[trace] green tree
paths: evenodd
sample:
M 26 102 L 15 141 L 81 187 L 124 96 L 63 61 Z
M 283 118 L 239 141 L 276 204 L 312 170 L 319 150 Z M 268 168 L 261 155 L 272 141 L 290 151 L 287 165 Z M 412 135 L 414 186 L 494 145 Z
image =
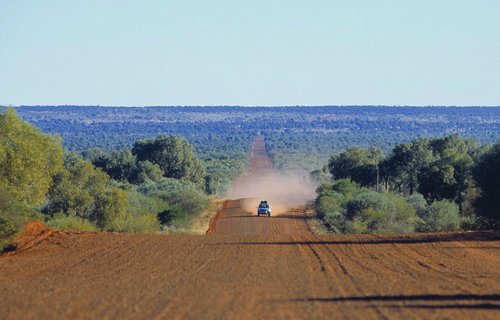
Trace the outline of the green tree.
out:
M 16 114 L 15 110 L 9 108 L 4 113 L 0 113 L 0 186 L 8 191 L 13 197 L 26 204 L 31 205 L 40 205 L 43 201 L 49 189 L 52 184 L 53 176 L 62 169 L 63 162 L 62 157 L 62 147 L 60 142 L 57 138 L 43 134 L 35 127 L 21 120 Z
M 159 135 L 156 139 L 150 139 L 140 140 L 135 143 L 132 152 L 140 162 L 146 160 L 159 165 L 163 171 L 165 177 L 179 179 L 184 179 L 193 182 L 199 186 L 203 186 L 206 173 L 205 167 L 202 161 L 194 154 L 193 149 L 187 140 L 177 136 L 173 136 Z
M 53 213 L 62 212 L 68 215 L 75 216 L 91 221 L 101 228 L 105 228 L 109 226 L 112 220 L 124 214 L 126 210 L 128 202 L 127 196 L 124 191 L 117 188 L 109 188 L 108 186 L 110 179 L 108 175 L 95 167 L 90 163 L 81 159 L 76 155 L 71 153 L 65 155 L 64 164 L 64 170 L 57 174 L 54 180 L 54 184 L 49 193 L 47 205 L 45 209 L 48 213 Z
M 384 178 L 388 182 L 392 182 L 399 193 L 407 193 L 411 194 L 419 188 L 419 175 L 424 168 L 428 167 L 433 158 L 432 152 L 429 146 L 429 141 L 425 139 L 418 139 L 406 144 L 400 144 L 395 147 L 389 157 L 384 160 L 381 166 Z
M 81 153 L 82 156 L 84 160 L 88 161 L 95 165 L 95 166 L 103 169 L 105 168 L 109 158 L 109 154 L 105 151 L 100 148 L 95 147 L 86 150 Z
M 160 181 L 163 176 L 163 171 L 160 166 L 156 164 L 146 160 L 147 161 L 139 161 L 137 164 L 137 168 L 130 182 L 133 183 L 140 184 L 148 180 L 156 182 Z
M 380 149 L 370 148 L 366 149 L 355 147 L 354 148 L 350 148 L 338 155 L 332 156 L 328 165 L 329 170 L 334 179 L 340 179 L 349 178 L 363 186 L 373 186 L 378 184 L 379 164 L 384 155 Z
M 168 203 L 179 207 L 188 215 L 193 216 L 202 212 L 207 207 L 209 200 L 206 194 L 198 187 L 190 181 L 168 178 L 162 178 L 159 183 L 155 183 L 148 181 L 138 186 L 137 190 L 145 195 L 158 197 Z
M 458 206 L 454 203 L 447 200 L 442 200 L 438 201 L 435 201 L 429 205 L 426 209 L 420 216 L 422 220 L 417 226 L 417 231 L 426 232 L 430 232 L 449 231 L 456 230 L 459 228 L 461 220 L 458 210 Z
M 104 169 L 107 174 L 113 179 L 119 181 L 132 180 L 137 171 L 137 159 L 132 153 L 130 149 L 124 147 L 124 149 L 117 151 L 112 152 L 109 156 L 106 162 Z
M 472 182 L 472 174 L 473 160 L 471 154 L 475 153 L 475 146 L 462 138 L 458 135 L 452 135 L 443 138 L 431 139 L 429 145 L 433 155 L 433 161 L 426 167 L 422 168 L 419 177 L 419 184 L 418 189 L 428 201 L 448 199 L 454 201 L 460 205 L 463 201 L 466 191 L 470 186 Z
M 407 203 L 403 197 L 390 193 L 379 193 L 369 190 L 359 193 L 345 205 L 346 229 L 347 231 L 356 233 L 377 232 L 392 233 L 411 232 L 415 230 L 415 225 L 418 220 L 415 214 L 415 210 Z
M 482 156 L 474 169 L 474 176 L 481 191 L 481 194 L 477 202 L 478 212 L 481 216 L 498 221 L 500 221 L 500 142 L 498 142 L 489 151 L 482 155 Z

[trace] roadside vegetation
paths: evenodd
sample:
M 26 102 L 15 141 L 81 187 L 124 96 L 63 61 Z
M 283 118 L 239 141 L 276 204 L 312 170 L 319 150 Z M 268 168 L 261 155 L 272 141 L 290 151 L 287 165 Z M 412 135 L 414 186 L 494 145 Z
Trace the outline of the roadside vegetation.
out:
M 188 228 L 193 218 L 205 213 L 211 202 L 209 195 L 217 192 L 217 173 L 208 173 L 204 161 L 199 158 L 186 140 L 177 136 L 160 135 L 155 138 L 136 141 L 131 149 L 125 148 L 112 152 L 106 152 L 100 149 L 87 150 L 81 155 L 63 149 L 61 139 L 43 133 L 38 129 L 19 118 L 14 109 L 6 109 L 0 116 L 0 249 L 6 246 L 15 234 L 20 231 L 26 222 L 38 219 L 44 220 L 47 225 L 57 229 L 79 231 L 109 231 L 143 233 L 155 233 L 173 228 Z
M 252 108 L 230 107 L 112 108 L 62 106 L 58 107 L 28 107 L 0 109 L 0 247 L 4 246 L 22 227 L 27 220 L 43 219 L 50 227 L 67 230 L 103 230 L 140 233 L 177 232 L 189 229 L 195 219 L 200 226 L 206 224 L 207 211 L 212 209 L 217 198 L 226 194 L 233 181 L 247 167 L 251 143 L 258 132 L 265 135 L 268 150 L 277 168 L 284 170 L 312 170 L 311 177 L 320 184 L 316 201 L 316 210 L 323 224 L 332 232 L 387 232 L 436 231 L 498 227 L 500 200 L 500 144 L 487 145 L 498 140 L 498 108 L 393 108 L 371 107 Z M 441 136 L 448 132 L 462 132 L 466 138 L 456 134 Z
M 311 172 L 311 177 L 321 183 L 317 190 L 316 207 L 317 215 L 332 233 L 384 233 L 449 231 L 461 229 L 479 229 L 498 228 L 500 224 L 500 150 L 500 144 L 481 146 L 472 139 L 465 139 L 456 134 L 440 138 L 428 139 L 424 138 L 416 139 L 408 143 L 396 145 L 392 151 L 385 156 L 381 149 L 353 147 L 331 157 L 328 163 L 322 169 Z

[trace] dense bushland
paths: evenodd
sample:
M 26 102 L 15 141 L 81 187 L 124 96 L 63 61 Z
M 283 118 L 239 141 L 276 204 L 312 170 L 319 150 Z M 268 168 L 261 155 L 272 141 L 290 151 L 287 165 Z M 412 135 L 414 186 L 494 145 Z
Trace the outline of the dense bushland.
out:
M 500 219 L 500 178 L 498 169 L 500 164 L 500 142 L 493 146 L 481 145 L 471 139 L 463 139 L 458 134 L 444 137 L 429 139 L 425 138 L 415 139 L 408 143 L 396 145 L 390 153 L 384 156 L 381 149 L 354 147 L 331 157 L 327 165 L 311 173 L 312 178 L 324 183 L 317 190 L 316 208 L 319 216 L 328 228 L 336 232 L 399 232 L 422 231 L 443 231 L 456 230 L 461 227 L 470 228 L 488 228 L 497 227 Z M 324 182 L 330 179 L 335 182 Z

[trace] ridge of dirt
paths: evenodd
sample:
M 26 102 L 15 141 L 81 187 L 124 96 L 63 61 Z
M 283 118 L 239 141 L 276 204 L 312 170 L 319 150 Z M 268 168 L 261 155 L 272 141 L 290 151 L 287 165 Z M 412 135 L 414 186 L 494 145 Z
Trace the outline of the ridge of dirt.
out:
M 53 236 L 57 234 L 61 234 L 63 232 L 56 230 L 47 227 L 41 220 L 37 220 L 27 223 L 24 228 L 15 238 L 12 244 L 15 250 L 11 253 L 18 253 L 32 248 Z
M 222 211 L 226 210 L 227 206 L 228 200 L 224 200 L 223 203 L 222 207 L 216 211 L 216 214 L 210 219 L 209 226 L 206 232 L 207 235 L 210 235 L 215 233 L 216 231 L 216 225 L 220 215 Z

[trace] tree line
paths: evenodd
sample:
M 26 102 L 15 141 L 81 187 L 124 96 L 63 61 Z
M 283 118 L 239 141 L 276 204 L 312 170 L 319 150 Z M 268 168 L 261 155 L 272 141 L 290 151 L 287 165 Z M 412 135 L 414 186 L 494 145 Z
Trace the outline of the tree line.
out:
M 381 221 L 390 217 L 407 222 L 405 231 L 441 231 L 457 229 L 461 227 L 468 228 L 498 227 L 500 218 L 500 142 L 493 145 L 479 145 L 475 140 L 463 138 L 457 134 L 436 138 L 421 138 L 397 145 L 386 156 L 381 149 L 353 147 L 331 157 L 328 163 L 322 169 L 313 171 L 311 175 L 315 180 L 325 182 L 319 187 L 316 202 L 319 215 L 330 229 L 347 232 L 385 231 L 389 225 L 396 226 L 395 222 Z M 398 204 L 399 210 L 389 209 L 385 204 Z

